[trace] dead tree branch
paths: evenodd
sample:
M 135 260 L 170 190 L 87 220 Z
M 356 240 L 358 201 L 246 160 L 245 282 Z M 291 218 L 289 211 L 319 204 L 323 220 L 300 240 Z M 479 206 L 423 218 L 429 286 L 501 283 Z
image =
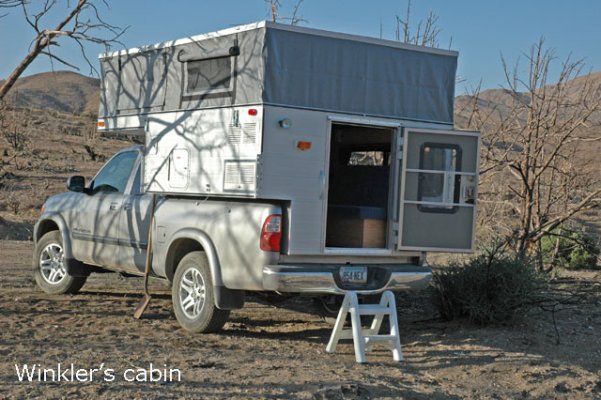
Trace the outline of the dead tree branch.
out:
M 439 18 L 434 12 L 430 11 L 425 21 L 419 21 L 415 30 L 411 26 L 411 0 L 408 0 L 404 17 L 396 16 L 396 40 L 406 43 L 429 47 L 438 47 L 438 37 L 441 31 L 438 27 Z
M 308 21 L 299 15 L 299 11 L 302 4 L 305 0 L 298 0 L 296 4 L 293 6 L 292 13 L 292 17 L 281 16 L 280 11 L 282 5 L 280 0 L 264 0 L 268 7 L 272 22 L 288 22 L 293 26 L 308 22 Z
M 18 79 L 32 62 L 40 55 L 48 56 L 51 60 L 73 68 L 75 66 L 52 52 L 53 48 L 58 46 L 61 39 L 66 38 L 73 40 L 79 45 L 83 56 L 90 68 L 91 72 L 96 72 L 95 67 L 90 61 L 85 52 L 84 43 L 89 42 L 103 45 L 107 47 L 119 43 L 118 39 L 126 30 L 110 24 L 102 18 L 97 5 L 98 1 L 107 7 L 107 3 L 103 0 L 79 0 L 74 4 L 67 2 L 67 12 L 63 19 L 56 22 L 52 28 L 44 27 L 45 23 L 62 3 L 58 0 L 44 0 L 41 6 L 37 3 L 38 8 L 34 8 L 33 4 L 26 0 L 0 0 L 13 5 L 17 3 L 22 9 L 25 20 L 33 30 L 35 35 L 28 53 L 16 67 L 0 88 L 0 101 L 2 101 Z

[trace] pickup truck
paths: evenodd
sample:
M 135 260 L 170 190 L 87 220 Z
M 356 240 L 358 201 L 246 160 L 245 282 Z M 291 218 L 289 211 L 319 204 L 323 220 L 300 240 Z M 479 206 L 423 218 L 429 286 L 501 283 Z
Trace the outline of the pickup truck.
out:
M 144 274 L 149 228 L 152 220 L 152 265 L 151 276 L 167 280 L 171 284 L 174 312 L 181 327 L 193 332 L 212 332 L 223 328 L 231 310 L 243 307 L 246 291 L 281 294 L 340 295 L 351 289 L 366 294 L 421 288 L 427 285 L 432 271 L 418 258 L 364 257 L 327 254 L 296 258 L 286 256 L 283 243 L 292 240 L 287 229 L 284 206 L 277 201 L 216 197 L 194 197 L 157 195 L 154 219 L 151 215 L 152 194 L 143 192 L 141 183 L 143 146 L 126 148 L 113 156 L 87 185 L 82 176 L 71 176 L 67 182 L 68 192 L 50 197 L 45 203 L 34 231 L 33 273 L 38 286 L 45 292 L 55 294 L 76 293 L 81 289 L 90 273 L 111 271 L 140 276 Z

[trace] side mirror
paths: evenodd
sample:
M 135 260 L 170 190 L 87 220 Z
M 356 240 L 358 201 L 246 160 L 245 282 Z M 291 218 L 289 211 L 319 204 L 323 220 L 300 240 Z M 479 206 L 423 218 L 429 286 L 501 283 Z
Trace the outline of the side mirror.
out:
M 70 176 L 67 180 L 67 188 L 69 191 L 76 192 L 85 192 L 85 178 L 82 176 Z

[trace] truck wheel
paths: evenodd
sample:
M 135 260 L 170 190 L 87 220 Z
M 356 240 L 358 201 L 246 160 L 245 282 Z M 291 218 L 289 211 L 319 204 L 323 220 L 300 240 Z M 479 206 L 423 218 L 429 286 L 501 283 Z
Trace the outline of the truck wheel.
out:
M 208 333 L 220 330 L 228 319 L 230 311 L 218 309 L 215 305 L 213 284 L 208 262 L 206 256 L 203 252 L 198 251 L 190 253 L 183 257 L 177 267 L 174 277 L 172 289 L 172 297 L 174 312 L 179 323 L 186 330 L 197 333 Z
M 38 286 L 45 292 L 51 294 L 74 294 L 78 292 L 84 284 L 87 278 L 85 277 L 76 277 L 69 275 L 66 269 L 62 238 L 59 231 L 52 231 L 47 233 L 38 241 L 34 251 L 33 266 L 33 275 Z

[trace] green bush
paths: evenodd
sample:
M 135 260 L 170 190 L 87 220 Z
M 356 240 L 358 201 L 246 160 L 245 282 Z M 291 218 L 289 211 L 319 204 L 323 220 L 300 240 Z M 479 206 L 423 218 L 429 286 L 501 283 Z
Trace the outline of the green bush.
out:
M 447 320 L 466 318 L 477 324 L 504 323 L 510 322 L 523 313 L 529 306 L 542 280 L 537 274 L 531 261 L 512 255 L 490 253 L 478 256 L 462 263 L 454 263 L 433 273 L 433 280 L 435 292 L 434 302 L 443 318 Z
M 541 241 L 542 256 L 544 264 L 550 264 L 560 266 L 567 269 L 593 269 L 597 268 L 597 260 L 601 252 L 601 250 L 592 237 L 580 230 L 572 230 L 564 228 L 560 228 L 552 231 L 550 235 L 544 237 Z

